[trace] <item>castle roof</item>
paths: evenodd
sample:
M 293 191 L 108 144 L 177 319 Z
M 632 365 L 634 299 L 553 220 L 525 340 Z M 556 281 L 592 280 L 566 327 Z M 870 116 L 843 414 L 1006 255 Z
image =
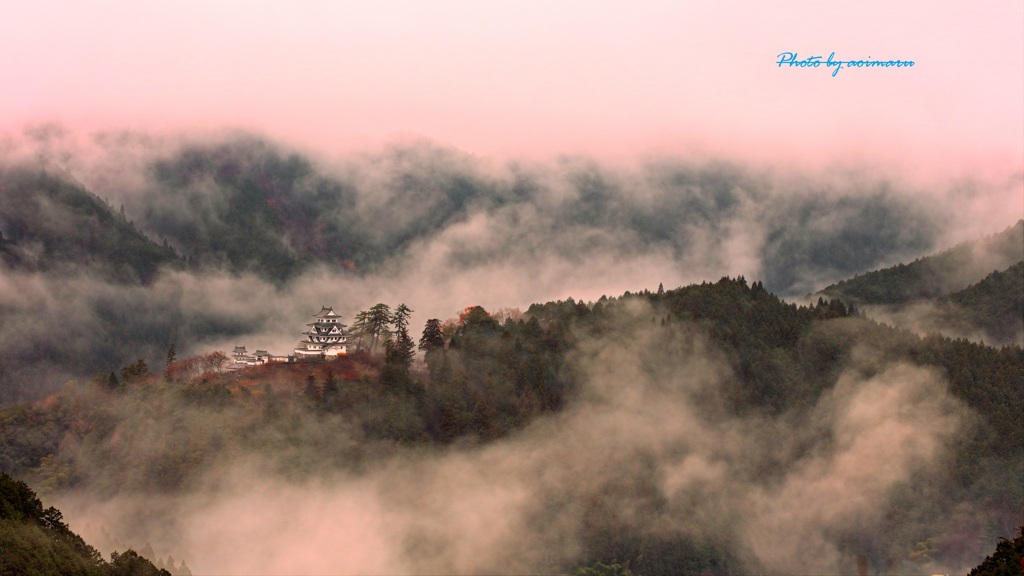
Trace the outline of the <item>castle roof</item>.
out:
M 317 318 L 338 317 L 339 315 L 333 311 L 332 307 L 323 306 L 321 311 L 313 317 Z

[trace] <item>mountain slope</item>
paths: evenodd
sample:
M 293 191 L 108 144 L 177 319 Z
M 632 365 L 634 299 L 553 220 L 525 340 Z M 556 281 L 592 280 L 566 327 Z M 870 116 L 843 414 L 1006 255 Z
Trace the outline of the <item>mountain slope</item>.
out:
M 819 292 L 822 296 L 840 299 L 858 306 L 868 304 L 900 305 L 920 300 L 935 299 L 965 288 L 972 283 L 978 282 L 991 272 L 1003 270 L 1024 259 L 1024 219 L 1004 231 L 977 241 L 963 243 L 941 253 L 917 259 L 909 264 L 903 264 L 863 274 L 827 287 Z
M 947 304 L 946 309 L 949 323 L 962 325 L 985 334 L 988 342 L 1020 342 L 1024 340 L 1024 260 L 1005 270 L 994 272 L 979 282 L 944 298 L 942 303 Z
M 0 562 L 0 574 L 72 576 L 172 576 L 165 570 L 158 570 L 152 563 L 131 550 L 113 554 L 111 563 L 104 562 L 97 550 L 88 544 L 65 524 L 61 512 L 53 507 L 44 508 L 34 492 L 23 482 L 14 479 L 4 472 L 0 472 Z
M 626 562 L 638 573 L 763 572 L 747 540 L 762 520 L 774 523 L 777 514 L 764 503 L 792 491 L 799 506 L 812 508 L 806 535 L 826 532 L 831 545 L 880 567 L 904 562 L 919 543 L 937 542 L 931 554 L 945 564 L 900 564 L 905 573 L 976 562 L 984 555 L 961 543 L 988 541 L 987 526 L 1014 528 L 1021 505 L 1024 394 L 1018 384 L 1023 351 L 937 337 L 924 338 L 853 315 L 838 299 L 808 307 L 788 304 L 755 283 L 725 278 L 660 293 L 629 294 L 588 304 L 571 299 L 532 305 L 522 321 L 495 322 L 480 308 L 471 309 L 448 343 L 405 381 L 387 379 L 379 357 L 358 355 L 322 363 L 269 364 L 239 373 L 213 373 L 184 380 L 156 375 L 120 382 L 104 378 L 73 385 L 41 404 L 12 406 L 0 412 L 0 463 L 51 490 L 73 490 L 103 498 L 121 494 L 164 504 L 167 515 L 210 482 L 227 482 L 234 463 L 259 462 L 260 475 L 307 484 L 311 478 L 372 478 L 379 469 L 390 479 L 403 476 L 405 455 L 415 460 L 412 477 L 431 479 L 387 506 L 473 501 L 475 462 L 487 469 L 486 495 L 523 475 L 516 502 L 530 502 L 522 518 L 517 504 L 505 510 L 535 536 L 528 548 L 554 543 L 558 563 L 521 570 L 564 572 L 574 565 Z M 828 485 L 869 482 L 879 502 L 848 511 L 857 523 L 831 513 L 835 498 Z M 459 492 L 442 497 L 429 490 L 454 481 Z M 456 540 L 432 533 L 445 547 L 468 538 L 461 530 Z M 458 461 L 456 477 L 444 476 L 450 458 Z M 446 572 L 430 562 L 427 554 L 423 572 Z M 566 543 L 579 552 L 567 558 Z
M 28 271 L 49 271 L 64 267 L 86 268 L 110 280 L 147 283 L 161 266 L 178 264 L 178 259 L 171 248 L 157 245 L 122 216 L 118 216 L 98 197 L 65 178 L 27 169 L 0 171 L 0 262 L 12 269 Z

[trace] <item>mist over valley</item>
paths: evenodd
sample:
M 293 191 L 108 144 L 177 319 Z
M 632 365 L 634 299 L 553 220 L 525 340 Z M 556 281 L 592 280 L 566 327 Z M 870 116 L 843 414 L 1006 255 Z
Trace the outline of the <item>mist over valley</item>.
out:
M 246 133 L 207 139 L 122 133 L 79 139 L 57 130 L 8 145 L 0 173 L 0 471 L 24 480 L 103 556 L 130 548 L 185 560 L 194 574 L 475 574 L 486 573 L 789 574 L 966 572 L 1024 523 L 1024 394 L 1020 386 L 1024 364 L 1024 221 L 1015 200 L 1022 178 L 955 180 L 936 188 L 881 171 L 789 172 L 736 162 L 657 157 L 618 166 L 582 157 L 504 164 L 420 141 L 330 160 Z M 227 369 L 235 346 L 288 356 L 321 306 L 332 306 L 352 332 L 349 353 L 337 359 Z M 381 302 L 389 309 L 387 333 L 356 332 L 357 318 Z M 395 325 L 400 303 L 410 315 Z

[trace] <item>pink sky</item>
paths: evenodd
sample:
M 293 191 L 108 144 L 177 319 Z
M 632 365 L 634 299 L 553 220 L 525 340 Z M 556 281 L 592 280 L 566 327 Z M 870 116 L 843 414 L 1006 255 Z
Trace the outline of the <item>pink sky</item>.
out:
M 27 124 L 56 121 L 76 131 L 139 129 L 166 132 L 243 128 L 330 154 L 377 146 L 390 140 L 423 137 L 482 156 L 542 158 L 562 153 L 584 153 L 606 158 L 699 151 L 745 158 L 812 162 L 849 157 L 922 171 L 986 168 L 1019 171 L 1024 157 L 1024 2 L 995 0 L 968 3 L 902 2 L 659 2 L 395 0 L 372 2 L 44 1 L 8 5 L 0 22 L 0 130 L 18 134 Z M 784 51 L 827 56 L 832 50 L 843 60 L 900 58 L 917 62 L 911 69 L 843 69 L 834 79 L 826 69 L 778 69 L 775 55 Z

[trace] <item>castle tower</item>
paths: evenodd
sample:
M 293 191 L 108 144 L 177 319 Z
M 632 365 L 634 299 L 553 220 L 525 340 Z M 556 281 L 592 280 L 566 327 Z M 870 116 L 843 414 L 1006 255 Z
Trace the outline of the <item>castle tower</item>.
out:
M 321 311 L 314 316 L 314 322 L 307 325 L 310 329 L 302 334 L 306 337 L 293 352 L 298 359 L 336 356 L 347 354 L 347 340 L 348 336 L 345 330 L 345 325 L 340 322 L 340 316 L 334 312 L 332 308 L 323 307 Z

